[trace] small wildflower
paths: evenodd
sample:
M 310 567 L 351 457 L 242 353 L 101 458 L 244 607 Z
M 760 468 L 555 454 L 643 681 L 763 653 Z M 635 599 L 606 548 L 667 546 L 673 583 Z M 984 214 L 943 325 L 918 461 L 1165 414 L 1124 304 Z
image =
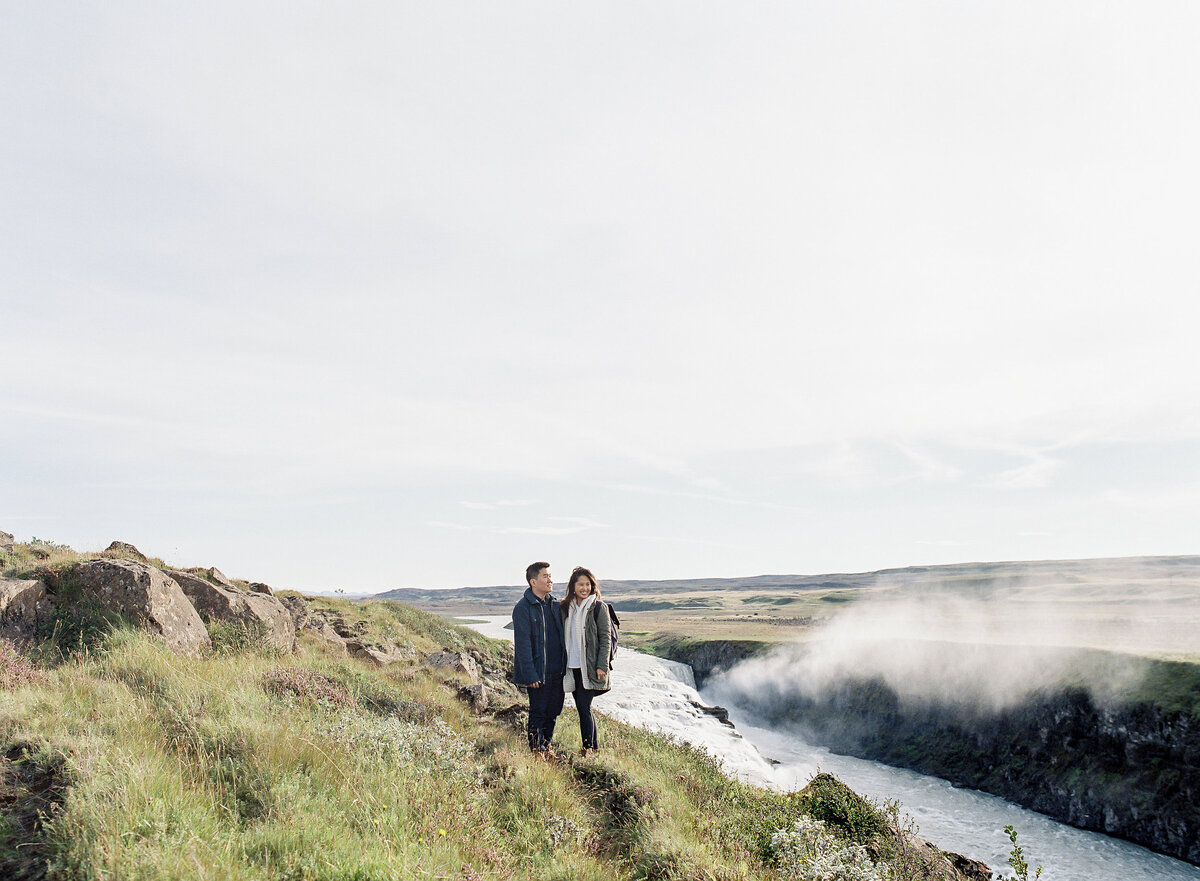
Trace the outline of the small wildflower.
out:
M 447 834 L 445 829 L 439 829 L 439 835 L 443 837 Z

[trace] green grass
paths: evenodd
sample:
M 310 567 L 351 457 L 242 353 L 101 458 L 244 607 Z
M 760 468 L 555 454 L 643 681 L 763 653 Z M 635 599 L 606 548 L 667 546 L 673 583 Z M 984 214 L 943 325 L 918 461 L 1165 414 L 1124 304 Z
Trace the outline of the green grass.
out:
M 1147 663 L 1144 675 L 1139 681 L 1136 689 L 1124 697 L 1129 702 L 1143 703 L 1155 706 L 1167 712 L 1178 712 L 1188 714 L 1200 720 L 1200 664 L 1178 661 L 1151 660 Z
M 282 656 L 253 638 L 229 638 L 200 660 L 175 656 L 150 634 L 118 625 L 72 652 L 42 655 L 40 676 L 18 679 L 0 693 L 0 746 L 35 758 L 3 766 L 10 787 L 19 784 L 18 766 L 59 780 L 55 802 L 39 815 L 0 809 L 0 876 L 17 869 L 60 879 L 314 879 L 607 879 L 775 878 L 769 836 L 806 811 L 842 818 L 845 833 L 886 842 L 887 835 L 853 818 L 874 815 L 875 808 L 848 791 L 780 795 L 727 778 L 706 753 L 638 729 L 602 719 L 604 749 L 596 757 L 578 758 L 578 722 L 571 710 L 560 721 L 559 743 L 567 757 L 551 764 L 530 757 L 521 730 L 472 715 L 456 694 L 461 678 L 414 663 L 375 668 L 310 647 L 302 655 Z M 365 631 L 364 639 L 395 639 L 412 648 L 414 657 L 442 647 L 473 652 L 488 662 L 507 664 L 511 647 L 397 603 L 315 602 Z

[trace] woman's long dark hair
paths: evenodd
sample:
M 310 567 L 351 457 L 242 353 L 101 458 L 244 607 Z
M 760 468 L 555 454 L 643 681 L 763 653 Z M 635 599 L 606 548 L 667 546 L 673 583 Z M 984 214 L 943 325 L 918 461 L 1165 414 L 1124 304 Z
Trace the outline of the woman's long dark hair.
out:
M 593 593 L 599 601 L 601 595 L 599 583 L 591 571 L 584 567 L 577 567 L 573 570 L 569 580 L 566 595 L 560 603 L 560 607 L 563 613 L 568 613 L 570 604 L 575 598 L 575 586 L 580 577 L 587 577 L 593 586 Z

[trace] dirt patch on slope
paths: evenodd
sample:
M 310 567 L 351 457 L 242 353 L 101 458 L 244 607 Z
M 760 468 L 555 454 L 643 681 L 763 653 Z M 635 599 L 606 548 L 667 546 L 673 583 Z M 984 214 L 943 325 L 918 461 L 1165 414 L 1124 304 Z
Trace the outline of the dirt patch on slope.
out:
M 0 877 L 12 881 L 43 881 L 52 877 L 49 867 L 51 853 L 49 844 L 43 835 L 43 825 L 60 810 L 68 789 L 64 765 L 61 759 L 51 759 L 28 743 L 16 743 L 7 747 L 0 759 Z

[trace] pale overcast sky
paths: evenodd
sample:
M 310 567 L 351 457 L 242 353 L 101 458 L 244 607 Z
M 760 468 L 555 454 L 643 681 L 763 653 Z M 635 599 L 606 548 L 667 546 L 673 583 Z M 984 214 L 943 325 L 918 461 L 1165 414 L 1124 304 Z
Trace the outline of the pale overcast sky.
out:
M 1019 2 L 839 3 L 50 3 L 7 4 L 0 36 L 0 529 L 98 550 L 117 537 L 170 560 L 307 591 L 518 583 L 528 561 L 546 558 L 561 581 L 579 563 L 606 579 L 855 571 L 933 562 L 1200 553 L 1200 4 Z

